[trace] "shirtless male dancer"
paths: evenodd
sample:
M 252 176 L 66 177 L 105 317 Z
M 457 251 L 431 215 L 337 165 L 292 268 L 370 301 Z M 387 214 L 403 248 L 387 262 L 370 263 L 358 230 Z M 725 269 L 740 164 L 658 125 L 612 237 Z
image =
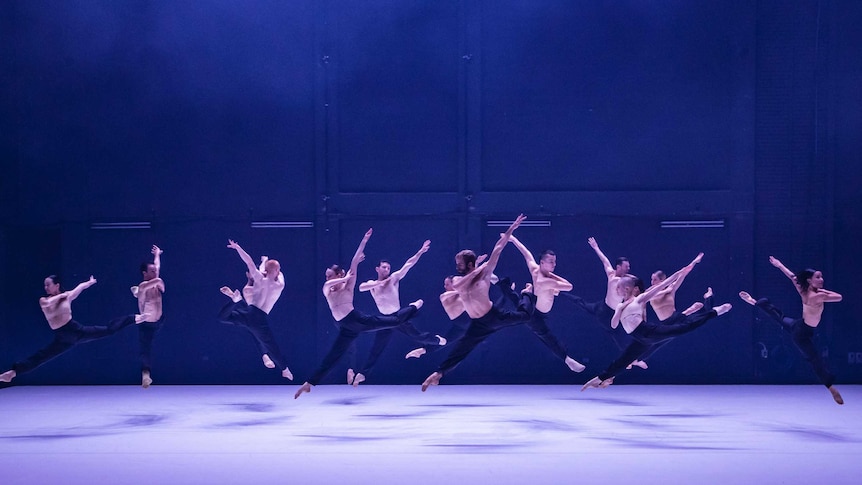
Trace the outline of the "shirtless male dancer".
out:
M 476 256 L 471 250 L 463 250 L 455 255 L 456 269 L 461 276 L 453 280 L 453 288 L 458 295 L 460 303 L 472 320 L 465 335 L 455 343 L 449 355 L 435 372 L 428 376 L 422 384 L 422 392 L 426 391 L 429 386 L 438 385 L 441 378 L 450 372 L 462 361 L 466 358 L 473 349 L 491 335 L 504 327 L 526 322 L 530 320 L 533 310 L 533 298 L 530 284 L 522 294 L 521 304 L 517 311 L 504 311 L 493 305 L 489 297 L 489 292 L 492 276 L 502 250 L 508 242 L 511 235 L 526 217 L 521 213 L 496 243 L 486 263 L 476 268 Z
M 443 338 L 449 343 L 453 342 L 461 338 L 465 334 L 469 324 L 469 319 L 457 293 L 454 289 L 452 282 L 456 276 L 450 275 L 445 277 L 443 283 L 444 291 L 439 297 L 445 312 L 452 322 L 453 322 Z M 423 354 L 434 352 L 444 347 L 440 345 L 425 345 L 425 346 L 414 349 L 406 354 L 405 359 L 414 358 L 420 358 Z M 476 258 L 476 264 L 479 265 L 487 259 L 488 254 L 482 254 Z M 499 301 L 497 307 L 502 308 L 503 302 Z M 492 274 L 492 283 L 496 276 Z
M 786 267 L 776 258 L 770 255 L 769 260 L 772 265 L 778 269 L 792 281 L 802 300 L 802 317 L 797 319 L 786 317 L 782 311 L 773 305 L 765 298 L 755 300 L 751 295 L 744 291 L 739 292 L 740 297 L 746 302 L 757 307 L 782 326 L 782 328 L 790 333 L 793 342 L 804 358 L 811 366 L 818 379 L 830 392 L 835 402 L 840 405 L 844 403 L 842 396 L 834 385 L 835 378 L 813 341 L 814 330 L 820 324 L 825 302 L 839 302 L 843 299 L 841 294 L 823 288 L 824 280 L 821 270 L 807 269 L 795 274 Z
M 666 287 L 657 293 L 649 302 L 649 304 L 655 313 L 659 323 L 664 323 L 676 313 L 675 300 L 675 295 L 688 273 L 685 273 L 674 283 Z M 654 346 L 638 360 L 629 365 L 626 369 L 631 369 L 634 365 L 643 369 L 648 369 L 647 360 L 658 350 L 671 341 L 668 340 L 660 344 Z M 655 286 L 660 284 L 668 277 L 662 270 L 658 270 L 651 274 L 651 286 Z M 710 301 L 711 292 L 711 288 L 704 297 Z M 696 257 L 695 263 L 701 262 Z
M 88 280 L 77 285 L 73 290 L 61 292 L 60 280 L 55 274 L 44 279 L 44 288 L 47 295 L 39 299 L 40 306 L 47 321 L 54 334 L 53 340 L 50 344 L 24 360 L 13 364 L 12 369 L 0 374 L 0 382 L 9 382 L 19 374 L 25 373 L 30 371 L 79 344 L 99 339 L 115 333 L 130 324 L 143 322 L 148 316 L 140 314 L 121 317 L 113 320 L 106 326 L 85 326 L 72 319 L 71 304 L 83 291 L 96 283 L 96 279 L 92 275 Z
M 142 387 L 147 388 L 152 384 L 151 371 L 151 351 L 155 333 L 162 327 L 162 295 L 165 291 L 164 281 L 160 277 L 160 257 L 163 252 L 158 246 L 153 245 L 151 252 L 154 257 L 153 263 L 142 263 L 140 268 L 143 280 L 139 285 L 130 287 L 132 294 L 138 301 L 139 312 L 147 317 L 138 325 L 140 357 L 142 366 Z
M 512 234 L 509 240 L 523 255 L 532 277 L 532 291 L 536 298 L 535 307 L 532 317 L 527 323 L 528 328 L 544 343 L 553 354 L 561 360 L 574 372 L 582 372 L 586 367 L 569 356 L 564 346 L 552 333 L 547 323 L 547 317 L 552 308 L 556 296 L 561 292 L 570 291 L 573 287 L 569 281 L 553 273 L 556 266 L 556 254 L 550 250 L 543 251 L 537 264 L 531 252 Z
M 605 300 L 591 303 L 585 302 L 581 297 L 565 293 L 561 294 L 573 300 L 577 306 L 595 317 L 603 330 L 608 333 L 615 344 L 622 351 L 628 346 L 631 340 L 622 330 L 611 327 L 610 322 L 615 310 L 621 299 L 617 291 L 617 287 L 622 277 L 626 276 L 631 268 L 629 259 L 622 257 L 617 258 L 613 267 L 607 257 L 601 250 L 595 238 L 591 237 L 587 241 L 602 263 L 607 277 L 607 284 Z
M 325 269 L 325 280 L 322 290 L 339 331 L 334 343 L 316 371 L 295 393 L 295 399 L 308 392 L 321 381 L 344 354 L 360 333 L 378 331 L 398 327 L 415 315 L 424 302 L 420 299 L 390 315 L 371 316 L 358 311 L 354 307 L 353 302 L 358 264 L 365 259 L 364 249 L 372 234 L 372 229 L 369 229 L 361 241 L 351 261 L 350 269 L 346 273 L 338 264 Z
M 393 315 L 401 308 L 399 292 L 400 281 L 430 247 L 430 240 L 426 240 L 418 252 L 409 258 L 399 270 L 391 273 L 391 263 L 386 260 L 381 260 L 375 268 L 378 276 L 377 280 L 370 280 L 359 285 L 359 292 L 370 291 L 379 312 L 383 315 Z M 395 330 L 400 331 L 418 343 L 425 345 L 444 346 L 447 340 L 443 337 L 425 332 L 419 332 L 409 320 L 392 329 L 386 329 L 375 332 L 375 339 L 364 366 L 356 372 L 352 369 L 348 369 L 347 382 L 355 387 L 365 380 L 391 339 Z
M 582 386 L 582 391 L 588 388 L 606 387 L 612 383 L 614 377 L 627 368 L 630 363 L 637 360 L 653 346 L 692 331 L 701 326 L 711 319 L 727 312 L 733 307 L 728 303 L 706 310 L 694 312 L 698 305 L 661 324 L 645 320 L 646 303 L 662 290 L 678 281 L 681 276 L 690 272 L 703 255 L 699 254 L 695 260 L 672 275 L 656 286 L 651 287 L 642 293 L 638 291 L 644 286 L 640 280 L 630 275 L 623 277 L 617 287 L 623 302 L 618 305 L 612 318 L 611 325 L 615 327 L 621 324 L 626 332 L 631 335 L 633 341 L 618 359 L 611 363 L 607 369 Z
M 235 249 L 247 268 L 248 274 L 253 282 L 251 289 L 251 301 L 247 304 L 243 299 L 243 295 L 237 290 L 232 290 L 226 286 L 221 287 L 220 291 L 231 299 L 220 311 L 218 319 L 225 324 L 238 326 L 244 328 L 251 333 L 262 352 L 262 360 L 266 368 L 281 368 L 281 375 L 289 380 L 293 378 L 269 325 L 268 316 L 284 289 L 284 277 L 280 270 L 280 263 L 274 259 L 267 259 L 264 264 L 264 272 L 260 271 L 250 256 L 239 244 L 232 240 L 228 240 L 228 248 Z

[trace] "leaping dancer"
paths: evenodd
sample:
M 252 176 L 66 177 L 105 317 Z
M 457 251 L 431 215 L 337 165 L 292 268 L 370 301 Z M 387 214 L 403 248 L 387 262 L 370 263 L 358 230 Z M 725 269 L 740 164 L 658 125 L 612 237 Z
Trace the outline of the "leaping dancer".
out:
M 0 382 L 10 382 L 18 375 L 31 371 L 36 368 L 79 344 L 99 339 L 113 334 L 125 327 L 134 323 L 142 323 L 148 316 L 140 314 L 121 317 L 113 320 L 106 326 L 83 326 L 72 318 L 71 303 L 86 289 L 96 284 L 96 279 L 92 276 L 69 291 L 61 291 L 61 283 L 59 277 L 54 274 L 45 278 L 44 283 L 44 288 L 47 295 L 39 299 L 40 306 L 47 321 L 54 334 L 53 339 L 50 344 L 29 357 L 12 365 L 12 369 L 0 374 Z
M 492 276 L 502 250 L 508 242 L 511 235 L 526 217 L 521 213 L 496 243 L 486 263 L 476 267 L 476 254 L 469 250 L 463 250 L 455 255 L 456 269 L 461 276 L 453 280 L 453 287 L 471 320 L 470 324 L 465 334 L 454 345 L 449 355 L 435 372 L 428 376 L 422 384 L 422 392 L 426 391 L 429 386 L 438 385 L 441 378 L 450 372 L 462 361 L 466 358 L 473 349 L 491 335 L 504 327 L 519 324 L 530 320 L 534 303 L 530 284 L 522 293 L 521 303 L 517 311 L 508 311 L 502 310 L 493 305 L 489 297 L 489 292 Z
M 372 234 L 372 229 L 369 229 L 361 241 L 351 261 L 350 269 L 346 272 L 337 264 L 326 269 L 325 274 L 326 280 L 322 289 L 339 331 L 334 343 L 316 371 L 295 393 L 295 399 L 308 392 L 326 376 L 360 333 L 377 331 L 397 327 L 415 315 L 424 302 L 420 299 L 415 301 L 391 315 L 371 316 L 355 310 L 353 303 L 357 266 L 365 258 L 364 249 Z
M 786 267 L 776 258 L 770 255 L 769 260 L 772 265 L 778 269 L 792 281 L 802 300 L 802 317 L 795 319 L 786 317 L 782 311 L 770 303 L 766 297 L 756 300 L 747 292 L 741 291 L 738 295 L 747 303 L 757 307 L 778 323 L 786 331 L 790 333 L 793 342 L 806 361 L 808 361 L 820 382 L 829 390 L 835 402 L 840 405 L 844 403 L 842 396 L 834 385 L 835 378 L 828 366 L 813 342 L 814 330 L 820 323 L 825 302 L 839 302 L 843 299 L 841 294 L 823 288 L 824 280 L 821 270 L 807 269 L 795 274 Z

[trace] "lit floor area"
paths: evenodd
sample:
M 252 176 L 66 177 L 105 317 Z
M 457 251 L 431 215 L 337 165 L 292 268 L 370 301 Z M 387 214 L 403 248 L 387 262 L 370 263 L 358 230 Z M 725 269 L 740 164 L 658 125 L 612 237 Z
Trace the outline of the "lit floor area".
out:
M 418 386 L 320 386 L 294 401 L 295 385 L 283 386 L 154 386 L 146 390 L 133 386 L 11 387 L 0 390 L 0 484 L 289 484 L 328 483 L 361 484 L 612 483 L 641 484 L 698 483 L 802 483 L 857 484 L 862 473 L 862 386 L 839 386 L 847 404 L 838 407 L 823 386 L 619 386 L 583 392 L 576 386 L 471 386 L 441 385 L 422 393 Z

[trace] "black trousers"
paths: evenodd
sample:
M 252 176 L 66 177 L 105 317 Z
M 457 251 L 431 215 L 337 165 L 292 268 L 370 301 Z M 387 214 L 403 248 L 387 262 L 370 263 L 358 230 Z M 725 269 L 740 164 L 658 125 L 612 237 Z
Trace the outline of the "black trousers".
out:
M 397 327 L 415 315 L 418 309 L 412 305 L 408 305 L 394 314 L 386 316 L 382 315 L 371 316 L 360 312 L 355 309 L 341 320 L 336 322 L 339 331 L 335 341 L 320 365 L 307 382 L 313 385 L 317 386 L 343 356 L 360 333 L 373 332 Z
M 436 371 L 444 376 L 453 370 L 481 343 L 492 334 L 503 328 L 527 322 L 532 316 L 535 297 L 531 294 L 526 293 L 522 295 L 517 311 L 512 311 L 503 310 L 492 304 L 491 310 L 481 318 L 472 319 L 464 336 L 455 343 L 450 353 Z
M 633 341 L 625 350 L 621 356 L 616 360 L 603 372 L 599 374 L 599 378 L 603 380 L 613 377 L 625 370 L 627 366 L 635 360 L 642 360 L 643 355 L 656 345 L 692 331 L 718 315 L 714 309 L 704 312 L 700 312 L 687 316 L 680 313 L 676 313 L 662 324 L 653 322 L 642 322 L 631 334 Z
M 150 372 L 151 368 L 151 355 L 152 345 L 155 335 L 162 327 L 164 316 L 156 322 L 143 322 L 138 324 L 139 338 L 139 354 L 141 362 L 141 367 L 142 371 Z
M 757 301 L 756 306 L 779 324 L 783 329 L 789 333 L 794 344 L 805 359 L 811 366 L 819 381 L 828 388 L 834 384 L 835 378 L 813 341 L 815 329 L 807 324 L 801 318 L 793 319 L 785 316 L 782 311 L 770 303 L 768 299 L 763 298 Z
M 79 344 L 100 339 L 113 334 L 125 327 L 134 324 L 134 314 L 112 320 L 105 326 L 85 326 L 72 319 L 60 328 L 53 330 L 54 338 L 49 344 L 26 359 L 16 363 L 11 367 L 18 375 L 31 371 L 75 346 Z
M 222 323 L 244 328 L 251 334 L 255 341 L 261 354 L 267 354 L 274 363 L 277 369 L 282 370 L 287 368 L 286 360 L 283 355 L 268 324 L 268 315 L 257 307 L 247 304 L 243 299 L 235 303 L 231 301 L 221 309 L 218 318 Z

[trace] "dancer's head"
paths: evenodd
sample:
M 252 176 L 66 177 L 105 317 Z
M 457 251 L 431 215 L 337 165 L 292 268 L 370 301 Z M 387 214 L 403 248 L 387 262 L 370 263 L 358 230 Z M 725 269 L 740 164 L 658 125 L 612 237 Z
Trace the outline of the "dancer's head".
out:
M 327 268 L 325 272 L 325 276 L 326 280 L 329 280 L 345 276 L 345 272 L 341 266 L 337 264 L 334 264 Z
M 617 292 L 619 296 L 626 300 L 632 297 L 635 290 L 638 279 L 631 275 L 625 275 L 621 277 L 619 282 L 617 286 Z M 643 284 L 641 281 L 641 285 Z
M 455 257 L 456 269 L 458 273 L 463 275 L 468 273 L 474 269 L 477 257 L 473 251 L 469 250 L 463 250 L 458 252 Z
M 53 274 L 45 278 L 44 283 L 44 290 L 48 296 L 54 296 L 59 294 L 60 292 L 61 283 L 60 279 L 57 275 Z
M 660 283 L 666 279 L 667 277 L 665 273 L 661 270 L 656 270 L 651 276 L 651 285 L 655 285 Z
M 545 275 L 547 275 L 555 270 L 556 264 L 556 255 L 554 251 L 547 249 L 542 252 L 540 256 L 539 265 L 540 271 Z
M 809 268 L 807 268 L 799 272 L 795 275 L 797 283 L 802 291 L 806 292 L 813 287 L 815 291 L 823 288 L 824 281 L 823 276 L 821 271 Z
M 624 257 L 617 257 L 615 264 L 615 275 L 619 277 L 628 274 L 631 268 L 628 258 Z
M 277 279 L 280 272 L 280 264 L 278 260 L 273 259 L 269 259 L 264 263 L 265 275 L 268 279 L 275 280 Z
M 378 275 L 378 279 L 381 280 L 386 279 L 391 273 L 391 262 L 385 259 L 381 259 L 375 269 Z
M 143 262 L 140 266 L 140 270 L 142 274 L 143 281 L 148 281 L 153 279 L 157 277 L 156 267 L 154 263 Z

